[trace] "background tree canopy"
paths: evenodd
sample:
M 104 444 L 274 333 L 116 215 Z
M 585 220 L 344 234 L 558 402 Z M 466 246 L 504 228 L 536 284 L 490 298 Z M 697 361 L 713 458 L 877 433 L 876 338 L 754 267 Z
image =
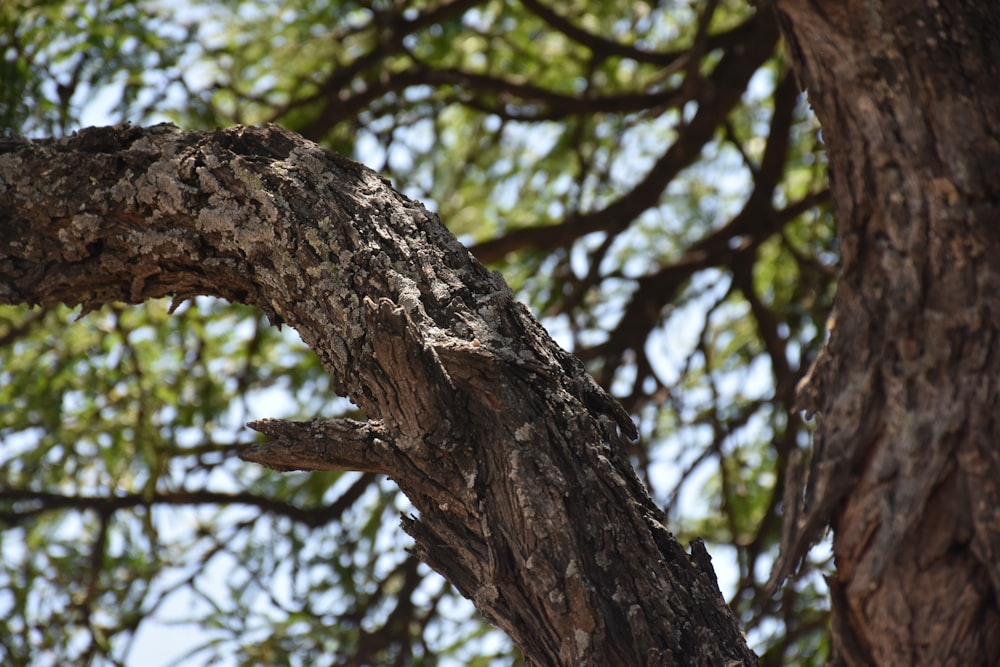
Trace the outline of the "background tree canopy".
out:
M 837 258 L 819 133 L 787 65 L 773 14 L 737 2 L 652 3 L 503 1 L 381 2 L 202 2 L 192 7 L 153 2 L 21 2 L 0 7 L 0 118 L 7 133 L 62 134 L 86 124 L 169 119 L 190 130 L 271 121 L 370 165 L 407 194 L 428 204 L 480 259 L 499 270 L 562 345 L 573 351 L 635 417 L 642 435 L 631 453 L 640 475 L 669 514 L 681 542 L 704 537 L 726 593 L 764 664 L 822 664 L 827 653 L 823 550 L 773 599 L 763 592 L 780 536 L 779 507 L 787 458 L 808 443 L 808 426 L 792 408 L 795 387 L 819 348 L 832 295 Z M 413 510 L 391 482 L 377 475 L 354 473 L 277 474 L 239 461 L 234 454 L 253 437 L 242 424 L 255 417 L 344 416 L 354 410 L 293 332 L 273 329 L 257 311 L 202 298 L 169 312 L 169 302 L 80 312 L 0 308 L 0 662 L 13 665 L 126 664 L 162 636 L 180 637 L 183 664 L 511 664 L 517 651 L 444 581 L 410 555 L 397 517 Z

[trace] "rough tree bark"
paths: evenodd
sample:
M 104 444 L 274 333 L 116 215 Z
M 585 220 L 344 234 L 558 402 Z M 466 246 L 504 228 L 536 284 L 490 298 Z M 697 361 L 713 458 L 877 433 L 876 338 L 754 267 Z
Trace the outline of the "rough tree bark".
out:
M 832 579 L 834 663 L 854 665 L 995 665 L 1000 648 L 1000 165 L 1000 4 L 973 0 L 945 3 L 903 0 L 839 3 L 779 0 L 777 4 L 801 80 L 820 120 L 827 145 L 843 262 L 829 344 L 800 390 L 800 406 L 820 415 L 805 498 L 788 497 L 783 557 L 776 574 L 783 577 L 827 524 L 832 525 L 837 573 Z
M 250 425 L 274 439 L 247 451 L 244 458 L 280 469 L 350 469 L 388 473 L 419 509 L 420 517 L 403 520 L 419 556 L 450 580 L 485 616 L 510 634 L 532 665 L 757 664 L 719 591 L 707 552 L 696 542 L 689 556 L 663 525 L 664 517 L 633 473 L 621 443 L 636 431 L 627 414 L 593 382 L 576 360 L 556 346 L 498 276 L 485 271 L 425 208 L 397 193 L 373 172 L 272 126 L 186 134 L 169 125 L 145 129 L 124 127 L 85 130 L 63 141 L 0 141 L 0 303 L 71 304 L 90 309 L 111 301 L 136 302 L 162 296 L 213 295 L 263 308 L 273 322 L 293 325 L 350 397 L 370 418 L 366 421 L 316 419 L 306 424 L 264 419 Z

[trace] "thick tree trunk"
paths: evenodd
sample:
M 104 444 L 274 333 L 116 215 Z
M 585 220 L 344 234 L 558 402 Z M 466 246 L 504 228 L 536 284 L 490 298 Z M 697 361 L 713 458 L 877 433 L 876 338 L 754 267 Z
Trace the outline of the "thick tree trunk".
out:
M 843 265 L 829 344 L 800 391 L 801 406 L 820 415 L 804 506 L 786 503 L 790 519 L 781 572 L 796 560 L 827 523 L 834 527 L 833 627 L 836 662 L 853 665 L 995 665 L 1000 652 L 1000 146 L 1000 4 L 973 0 L 945 3 L 905 0 L 839 3 L 779 0 L 778 6 L 800 77 L 824 129 L 841 243 Z
M 496 274 L 489 274 L 423 207 L 401 196 L 369 170 L 274 127 L 192 134 L 161 125 L 147 130 L 127 127 L 91 129 L 57 142 L 0 141 L 0 303 L 78 303 L 89 309 L 113 300 L 131 302 L 172 294 L 177 300 L 204 293 L 259 306 L 275 321 L 292 324 L 370 421 L 318 419 L 305 424 L 263 419 L 252 426 L 276 439 L 247 451 L 245 458 L 281 469 L 353 469 L 389 473 L 421 513 L 403 524 L 416 541 L 416 551 L 514 639 L 532 665 L 756 665 L 719 591 L 709 559 L 700 543 L 688 555 L 663 525 L 664 518 L 631 470 L 621 440 L 636 433 L 628 415 L 591 380 L 577 361 L 556 346 Z

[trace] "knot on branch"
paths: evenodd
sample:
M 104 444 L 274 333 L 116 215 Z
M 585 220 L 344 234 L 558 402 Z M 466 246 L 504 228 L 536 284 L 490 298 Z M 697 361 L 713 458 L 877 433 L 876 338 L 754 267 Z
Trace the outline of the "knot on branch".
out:
M 249 427 L 275 440 L 252 445 L 239 454 L 241 459 L 261 464 L 278 471 L 354 470 L 399 476 L 405 472 L 398 454 L 401 448 L 408 450 L 409 458 L 422 456 L 413 450 L 412 444 L 427 445 L 427 435 L 447 429 L 455 388 L 433 348 L 425 343 L 422 333 L 405 307 L 385 298 L 375 301 L 365 296 L 365 319 L 369 329 L 373 371 L 365 388 L 374 404 L 382 408 L 382 419 L 365 421 L 319 418 L 304 422 L 268 419 L 249 422 Z

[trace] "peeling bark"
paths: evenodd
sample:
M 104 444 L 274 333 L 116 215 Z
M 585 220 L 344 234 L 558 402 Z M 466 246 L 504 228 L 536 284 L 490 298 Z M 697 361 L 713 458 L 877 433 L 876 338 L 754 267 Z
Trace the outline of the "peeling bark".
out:
M 1000 92 L 1000 6 L 969 0 L 952 3 L 889 1 L 839 4 L 786 0 L 776 3 L 803 83 L 824 129 L 842 253 L 842 268 L 829 343 L 798 393 L 801 408 L 820 415 L 805 497 L 788 497 L 783 556 L 775 575 L 783 577 L 827 525 L 833 526 L 837 574 L 832 578 L 835 663 L 853 665 L 994 665 L 1000 652 L 1000 318 Z
M 190 134 L 167 126 L 94 128 L 60 141 L 0 140 L 0 303 L 81 304 L 88 310 L 113 300 L 133 303 L 160 296 L 212 295 L 260 307 L 273 322 L 293 325 L 369 421 L 315 419 L 307 424 L 264 419 L 250 425 L 274 439 L 246 450 L 244 458 L 280 469 L 347 469 L 386 473 L 396 481 L 421 514 L 403 520 L 419 556 L 451 581 L 485 616 L 510 634 L 532 665 L 757 664 L 722 597 L 703 546 L 688 555 L 664 526 L 664 517 L 633 473 L 622 445 L 636 430 L 627 413 L 591 380 L 577 360 L 557 347 L 499 277 L 482 268 L 426 208 L 398 194 L 372 171 L 272 126 Z

